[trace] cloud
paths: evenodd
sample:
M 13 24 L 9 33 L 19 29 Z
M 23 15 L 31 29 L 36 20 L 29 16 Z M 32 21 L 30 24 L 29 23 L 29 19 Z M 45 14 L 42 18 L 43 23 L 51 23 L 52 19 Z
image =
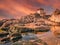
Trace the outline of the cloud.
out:
M 0 9 L 0 19 L 1 17 L 4 18 L 2 17 L 7 18 L 13 18 L 14 16 L 9 13 L 7 13 L 9 12 L 4 9 Z M 8 17 L 8 15 L 9 15 L 9 16 Z
M 38 2 L 48 6 L 50 6 L 54 8 L 60 8 L 60 0 L 37 0 Z
M 0 3 L 0 9 L 5 9 L 10 13 L 15 16 L 21 16 L 21 13 L 26 15 L 33 12 L 31 9 L 27 8 L 27 5 L 25 6 L 22 4 L 17 3 L 12 0 L 6 0 L 4 1 L 5 0 L 1 1 L 3 3 Z
M 50 8 L 60 8 L 60 0 L 0 0 L 0 9 L 4 11 L 2 11 L 2 17 L 1 15 L 1 11 L 0 13 L 0 17 L 11 18 L 17 18 L 15 17 L 20 18 L 22 16 L 27 15 L 31 13 L 35 12 L 36 9 L 40 7 L 46 8 L 48 11 L 47 12 L 49 12 L 50 11 L 51 13 L 53 9 Z

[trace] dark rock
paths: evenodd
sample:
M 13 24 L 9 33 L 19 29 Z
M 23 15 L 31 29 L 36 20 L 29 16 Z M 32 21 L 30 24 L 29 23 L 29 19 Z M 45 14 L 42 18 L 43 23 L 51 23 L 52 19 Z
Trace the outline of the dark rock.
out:
M 5 38 L 0 41 L 6 43 L 10 42 L 10 38 Z
M 1 33 L 0 36 L 0 38 L 5 37 L 10 34 L 8 33 Z
M 18 40 L 22 39 L 22 35 L 18 33 L 14 33 L 16 34 L 12 34 L 13 39 L 11 40 L 14 42 L 18 41 Z

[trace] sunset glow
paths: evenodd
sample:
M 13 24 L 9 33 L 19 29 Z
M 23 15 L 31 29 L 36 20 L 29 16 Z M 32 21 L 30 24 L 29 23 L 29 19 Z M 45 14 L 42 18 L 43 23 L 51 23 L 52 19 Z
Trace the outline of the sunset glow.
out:
M 34 13 L 38 8 L 43 7 L 41 8 L 46 8 L 48 10 L 45 10 L 49 13 L 56 8 L 60 8 L 60 1 L 58 0 L 0 0 L 0 19 L 1 17 L 6 18 L 17 18 L 15 17 L 20 18 L 21 16 L 28 15 L 31 13 Z M 54 9 L 53 10 L 53 8 L 54 8 Z

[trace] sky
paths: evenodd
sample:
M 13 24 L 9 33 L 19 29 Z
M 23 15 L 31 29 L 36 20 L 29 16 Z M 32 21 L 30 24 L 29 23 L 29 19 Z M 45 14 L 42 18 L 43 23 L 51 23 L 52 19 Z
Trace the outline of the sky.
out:
M 38 8 L 44 8 L 47 14 L 51 14 L 56 8 L 60 9 L 60 0 L 0 0 L 0 19 L 7 18 L 20 18 L 22 16 L 28 15 L 35 12 Z

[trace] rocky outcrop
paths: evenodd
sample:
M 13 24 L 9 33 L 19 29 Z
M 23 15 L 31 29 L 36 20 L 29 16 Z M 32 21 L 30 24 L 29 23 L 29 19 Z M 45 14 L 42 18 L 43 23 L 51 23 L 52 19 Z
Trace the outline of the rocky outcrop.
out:
M 5 31 L 8 32 L 8 34 L 5 33 L 0 34 L 1 37 L 6 37 L 6 38 L 3 38 L 3 40 L 1 40 L 2 42 L 8 40 L 9 41 L 10 40 L 11 41 L 12 40 L 14 42 L 19 40 L 22 39 L 21 33 L 25 33 L 27 32 L 30 33 L 30 32 L 46 32 L 50 30 L 50 28 L 49 25 L 47 23 L 48 21 L 47 21 L 49 17 L 51 17 L 51 15 L 46 15 L 44 11 L 43 12 L 40 11 L 41 14 L 40 14 L 36 12 L 36 13 L 34 13 L 26 16 L 23 16 L 21 19 L 4 19 L 0 21 L 0 28 L 2 31 Z M 20 33 L 20 34 L 17 34 L 17 33 Z M 42 13 L 44 13 L 43 15 Z M 7 35 L 9 35 L 9 37 Z M 38 11 L 39 12 L 39 11 Z M 9 40 L 8 39 L 9 39 Z

